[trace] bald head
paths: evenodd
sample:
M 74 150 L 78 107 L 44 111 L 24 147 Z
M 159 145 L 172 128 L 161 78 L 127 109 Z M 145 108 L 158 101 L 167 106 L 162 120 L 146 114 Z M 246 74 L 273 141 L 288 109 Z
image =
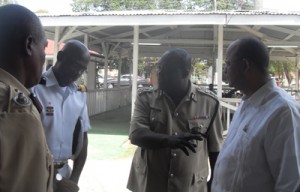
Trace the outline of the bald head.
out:
M 7 5 L 0 7 L 0 68 L 1 68 L 9 73 L 21 82 L 25 87 L 29 88 L 38 83 L 40 78 L 45 60 L 45 47 L 47 46 L 47 42 L 43 28 L 39 19 L 35 14 L 26 8 L 22 6 L 13 4 L 14 5 Z
M 26 8 L 22 6 L 13 4 L 14 5 L 8 5 L 0 7 L 0 58 L 3 64 L 3 60 L 8 60 L 14 54 L 24 54 L 20 47 L 23 46 L 24 42 L 27 37 L 31 35 L 33 37 L 34 41 L 38 42 L 45 38 L 44 35 L 43 28 L 39 19 L 35 14 Z
M 57 58 L 57 62 L 53 68 L 54 73 L 58 82 L 60 86 L 64 87 L 69 85 L 78 79 L 87 68 L 87 66 L 90 60 L 90 56 L 88 48 L 82 43 L 80 41 L 76 40 L 69 40 L 65 45 L 61 51 L 59 51 Z
M 255 37 L 246 37 L 237 40 L 230 45 L 228 49 L 228 51 L 230 51 L 234 50 L 234 53 L 238 59 L 246 59 L 254 63 L 254 64 L 258 70 L 259 71 L 266 74 L 268 70 L 269 62 L 269 55 L 267 47 L 264 44 L 261 40 Z

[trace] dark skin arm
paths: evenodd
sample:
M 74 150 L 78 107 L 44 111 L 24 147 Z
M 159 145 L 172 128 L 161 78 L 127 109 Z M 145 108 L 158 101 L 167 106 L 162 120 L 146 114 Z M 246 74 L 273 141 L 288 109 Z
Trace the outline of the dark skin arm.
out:
M 202 140 L 202 136 L 188 133 L 183 133 L 176 135 L 171 135 L 156 133 L 149 130 L 149 129 L 140 128 L 138 129 L 137 129 L 131 133 L 130 137 L 132 144 L 138 145 L 140 147 L 149 149 L 170 148 L 176 149 L 177 148 L 181 149 L 186 155 L 189 155 L 189 150 L 190 150 L 195 153 L 195 144 L 191 143 L 190 140 Z
M 79 179 L 84 166 L 86 161 L 87 156 L 87 152 L 88 142 L 87 132 L 84 132 L 83 144 L 82 149 L 78 156 L 74 161 L 74 163 L 73 170 L 71 175 L 70 180 L 74 181 L 77 185 L 79 180 Z
M 212 191 L 211 190 L 211 186 L 213 179 L 214 174 L 213 174 L 214 172 L 215 164 L 217 160 L 217 158 L 219 154 L 219 152 L 209 152 L 209 157 L 211 169 L 211 177 L 207 184 L 208 188 L 208 192 Z

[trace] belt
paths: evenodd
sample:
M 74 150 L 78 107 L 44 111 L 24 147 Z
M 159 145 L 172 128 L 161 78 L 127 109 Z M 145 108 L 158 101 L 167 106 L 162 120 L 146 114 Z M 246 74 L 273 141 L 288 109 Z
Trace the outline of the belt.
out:
M 54 162 L 54 169 L 60 169 L 68 162 Z

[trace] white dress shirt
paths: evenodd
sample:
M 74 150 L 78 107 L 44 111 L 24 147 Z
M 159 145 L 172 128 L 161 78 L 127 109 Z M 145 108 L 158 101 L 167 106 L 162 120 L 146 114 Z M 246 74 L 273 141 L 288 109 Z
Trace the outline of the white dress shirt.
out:
M 86 93 L 78 91 L 75 82 L 69 86 L 65 87 L 60 87 L 55 77 L 51 68 L 42 75 L 46 79 L 46 84 L 44 85 L 39 84 L 33 88 L 34 93 L 36 94 L 43 107 L 43 110 L 41 114 L 41 119 L 44 127 L 48 145 L 53 155 L 56 162 L 65 161 L 72 157 L 72 148 L 73 134 L 77 120 L 80 116 L 82 119 L 82 129 L 84 133 L 90 129 L 90 124 L 88 115 L 87 111 L 86 98 Z
M 230 127 L 228 136 L 220 153 L 215 167 L 213 184 L 212 189 L 213 192 L 292 192 L 299 190 L 300 177 L 297 160 L 300 151 L 296 151 L 300 145 L 299 140 L 295 140 L 294 134 L 300 130 L 300 116 L 299 112 L 300 108 L 299 104 L 287 93 L 282 89 L 277 87 L 274 81 L 271 80 L 262 87 L 247 99 L 243 100 L 237 111 L 235 113 Z

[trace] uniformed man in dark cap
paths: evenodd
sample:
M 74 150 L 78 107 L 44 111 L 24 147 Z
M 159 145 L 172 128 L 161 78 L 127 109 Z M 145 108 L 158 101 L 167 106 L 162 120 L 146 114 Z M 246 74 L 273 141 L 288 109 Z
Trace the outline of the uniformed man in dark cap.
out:
M 52 159 L 48 149 L 38 110 L 42 110 L 38 102 L 28 89 L 39 82 L 45 59 L 45 49 L 47 42 L 41 22 L 36 15 L 29 10 L 19 5 L 8 5 L 0 7 L 0 108 L 0 192 L 52 192 Z
M 131 123 L 130 132 L 130 139 L 132 143 L 138 146 L 134 156 L 127 187 L 132 191 L 137 192 L 207 192 L 207 179 L 209 171 L 208 160 L 210 160 L 210 164 L 213 169 L 217 157 L 223 140 L 222 133 L 221 113 L 218 99 L 208 90 L 204 91 L 192 84 L 190 80 L 190 75 L 192 71 L 191 57 L 185 50 L 177 48 L 173 48 L 164 53 L 158 63 L 158 89 L 151 91 L 144 91 L 137 96 L 134 112 Z

